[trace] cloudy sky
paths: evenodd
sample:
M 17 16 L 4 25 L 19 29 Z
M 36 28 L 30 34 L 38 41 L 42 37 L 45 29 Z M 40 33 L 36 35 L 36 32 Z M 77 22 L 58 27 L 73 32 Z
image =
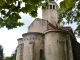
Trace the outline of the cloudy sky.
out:
M 25 25 L 21 27 L 15 28 L 17 29 L 8 30 L 5 28 L 1 28 L 0 31 L 0 45 L 2 45 L 4 49 L 4 56 L 9 56 L 13 53 L 17 46 L 17 39 L 22 37 L 22 34 L 27 32 L 27 28 L 31 23 L 34 19 L 35 18 L 33 18 L 27 14 L 28 15 L 21 13 L 20 14 L 22 18 L 19 20 L 25 23 Z M 39 9 L 38 12 L 38 17 L 41 18 L 42 17 L 41 14 L 42 16 L 41 12 L 42 14 L 41 9 Z M 76 27 L 74 23 L 72 26 L 71 24 L 72 28 L 74 28 Z M 59 1 L 61 0 L 57 0 Z M 79 39 L 78 40 L 79 42 Z
M 25 25 L 21 27 L 19 27 L 15 29 L 9 30 L 6 28 L 1 28 L 0 31 L 0 45 L 2 45 L 4 49 L 4 55 L 6 56 L 10 56 L 12 52 L 16 49 L 17 43 L 17 39 L 22 37 L 22 34 L 27 32 L 27 28 L 29 25 L 34 19 L 32 18 L 28 15 L 23 14 L 21 13 L 22 18 L 21 21 L 25 23 Z
M 26 14 L 20 13 L 21 17 L 20 21 L 23 22 L 24 22 L 25 25 L 21 27 L 16 28 L 11 30 L 9 30 L 6 28 L 1 28 L 0 31 L 0 45 L 2 45 L 4 49 L 4 56 L 9 56 L 13 53 L 17 46 L 17 42 L 18 44 L 17 39 L 22 37 L 22 34 L 27 33 L 28 26 L 30 25 L 35 18 L 32 18 L 30 15 Z M 41 12 L 42 14 L 40 7 L 38 11 L 39 13 L 37 14 L 39 14 L 37 18 L 41 18 L 42 17 L 41 14 L 42 16 Z

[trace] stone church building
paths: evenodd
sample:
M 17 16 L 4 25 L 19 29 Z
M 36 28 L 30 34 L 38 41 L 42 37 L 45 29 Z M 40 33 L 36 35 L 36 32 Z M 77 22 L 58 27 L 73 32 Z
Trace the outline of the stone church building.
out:
M 16 59 L 17 60 L 80 60 L 80 51 L 79 53 L 80 49 L 80 44 L 77 42 L 75 37 L 72 31 L 72 28 L 71 27 L 67 27 L 59 28 L 59 25 L 57 25 L 58 19 L 58 12 L 57 14 L 58 5 L 53 1 L 48 4 L 50 4 L 48 9 L 46 10 L 42 10 L 42 18 L 43 19 L 37 18 L 32 22 L 28 28 L 28 32 L 23 34 L 22 35 L 23 38 L 16 39 L 18 40 L 17 52 Z

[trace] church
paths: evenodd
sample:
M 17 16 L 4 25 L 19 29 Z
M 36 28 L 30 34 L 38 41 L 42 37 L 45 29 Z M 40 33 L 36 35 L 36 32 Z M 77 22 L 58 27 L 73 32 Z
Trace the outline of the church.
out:
M 46 10 L 42 10 L 42 20 L 41 18 L 37 18 L 32 22 L 28 28 L 28 32 L 23 34 L 22 35 L 23 38 L 16 39 L 18 40 L 17 52 L 16 56 L 16 60 L 80 60 L 80 44 L 77 42 L 75 37 L 72 31 L 72 28 L 70 27 L 64 27 L 60 28 L 57 22 L 58 22 L 58 11 L 57 13 L 58 6 L 56 2 L 53 1 L 49 3 L 49 8 Z

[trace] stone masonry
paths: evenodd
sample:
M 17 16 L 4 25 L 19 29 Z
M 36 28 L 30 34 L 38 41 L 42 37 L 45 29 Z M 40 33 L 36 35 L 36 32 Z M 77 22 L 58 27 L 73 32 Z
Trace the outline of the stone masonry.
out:
M 75 55 L 78 56 L 75 51 L 74 49 L 76 48 L 73 41 L 75 41 L 77 40 L 73 38 L 75 37 L 72 31 L 71 27 L 66 27 L 60 28 L 57 26 L 58 16 L 57 12 L 58 6 L 54 1 L 53 1 L 49 3 L 50 5 L 48 9 L 46 10 L 44 10 L 43 9 L 42 14 L 43 19 L 37 18 L 32 22 L 28 28 L 28 32 L 23 34 L 22 35 L 23 38 L 16 39 L 18 40 L 17 52 L 16 59 L 17 60 L 79 60 L 77 56 L 76 58 L 74 57 Z M 78 48 L 77 50 L 79 51 Z M 75 48 L 73 48 L 74 46 Z

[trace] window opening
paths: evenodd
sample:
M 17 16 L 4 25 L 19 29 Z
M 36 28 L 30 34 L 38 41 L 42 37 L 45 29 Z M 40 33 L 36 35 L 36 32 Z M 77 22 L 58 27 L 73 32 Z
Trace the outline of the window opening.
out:
M 42 48 L 40 51 L 40 60 L 43 59 L 44 54 Z
M 52 9 L 52 5 L 50 5 L 50 9 Z
M 55 9 L 55 5 L 53 5 L 53 9 Z

